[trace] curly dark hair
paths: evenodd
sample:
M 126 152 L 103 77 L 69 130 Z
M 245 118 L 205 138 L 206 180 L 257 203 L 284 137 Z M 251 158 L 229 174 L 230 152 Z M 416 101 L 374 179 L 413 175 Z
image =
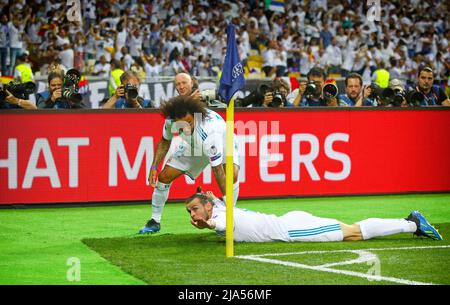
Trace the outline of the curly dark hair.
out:
M 164 116 L 171 119 L 176 120 L 185 117 L 188 113 L 194 116 L 197 112 L 202 114 L 202 121 L 207 115 L 207 111 L 206 104 L 201 101 L 199 101 L 194 98 L 190 96 L 177 96 L 162 104 L 160 108 Z

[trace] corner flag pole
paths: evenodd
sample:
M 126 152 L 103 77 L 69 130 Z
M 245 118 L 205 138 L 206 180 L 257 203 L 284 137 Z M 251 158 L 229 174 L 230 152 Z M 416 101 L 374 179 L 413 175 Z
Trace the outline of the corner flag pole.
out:
M 233 200 L 234 196 L 233 191 L 233 154 L 234 118 L 234 98 L 232 97 L 226 111 L 226 174 L 226 241 L 226 257 L 234 257 L 234 244 L 233 240 L 234 222 L 233 213 L 234 205 Z
M 234 100 L 233 96 L 238 90 L 244 86 L 245 82 L 244 74 L 242 64 L 239 57 L 235 36 L 235 27 L 231 22 L 227 28 L 227 48 L 222 71 L 218 93 L 220 97 L 224 100 L 227 105 L 226 114 L 226 169 L 225 173 L 226 177 L 226 188 L 225 192 L 226 202 L 226 257 L 234 257 L 234 246 L 233 242 L 234 226 L 233 212 L 234 206 L 233 182 L 234 172 L 234 164 L 233 160 L 234 143 L 233 139 L 234 133 Z

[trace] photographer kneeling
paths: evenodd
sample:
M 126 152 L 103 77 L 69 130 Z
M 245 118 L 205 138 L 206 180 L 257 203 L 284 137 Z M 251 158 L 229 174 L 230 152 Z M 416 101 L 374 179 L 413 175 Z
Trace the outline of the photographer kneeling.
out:
M 236 98 L 236 107 L 268 107 L 279 108 L 287 106 L 287 97 L 290 91 L 290 86 L 285 80 L 281 79 L 275 79 L 270 86 L 263 84 L 258 86 L 257 90 L 253 91 L 247 96 L 243 98 Z
M 298 93 L 292 103 L 293 106 L 300 106 L 304 107 L 311 106 L 338 106 L 337 99 L 338 90 L 336 86 L 332 84 L 325 84 L 326 77 L 326 73 L 322 68 L 318 67 L 314 67 L 307 73 L 307 82 L 301 83 L 299 88 Z
M 72 109 L 87 108 L 82 102 L 82 95 L 78 91 L 78 86 L 81 76 L 78 70 L 70 68 L 64 76 L 62 72 L 50 72 L 48 76 L 48 82 L 49 90 L 43 92 L 37 93 L 37 107 L 43 109 L 47 108 L 60 109 Z
M 120 77 L 121 85 L 117 87 L 113 96 L 112 96 L 103 104 L 102 109 L 111 109 L 136 108 L 140 109 L 145 108 L 151 108 L 151 101 L 138 96 L 140 82 L 139 78 L 137 74 L 131 71 L 125 71 Z

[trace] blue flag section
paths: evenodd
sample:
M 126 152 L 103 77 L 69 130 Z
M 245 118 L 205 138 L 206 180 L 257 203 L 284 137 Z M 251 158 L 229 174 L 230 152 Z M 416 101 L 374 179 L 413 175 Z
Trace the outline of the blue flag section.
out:
M 228 105 L 233 95 L 237 91 L 245 85 L 245 81 L 243 67 L 241 61 L 240 61 L 236 43 L 235 34 L 235 26 L 230 23 L 227 28 L 227 49 L 222 71 L 218 93 L 223 100 Z

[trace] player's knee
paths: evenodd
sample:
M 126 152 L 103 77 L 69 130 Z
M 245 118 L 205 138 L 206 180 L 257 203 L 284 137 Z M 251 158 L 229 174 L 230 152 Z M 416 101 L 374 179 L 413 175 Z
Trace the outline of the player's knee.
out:
M 239 173 L 239 167 L 235 165 L 234 167 L 233 176 L 233 183 L 236 183 L 238 181 Z
M 173 180 L 173 178 L 171 174 L 166 171 L 163 170 L 158 176 L 158 181 L 165 184 L 170 184 Z
M 358 224 L 346 225 L 348 224 L 341 223 L 341 228 L 343 233 L 344 239 L 344 240 L 349 241 L 355 241 L 364 239 L 362 237 L 360 227 Z

